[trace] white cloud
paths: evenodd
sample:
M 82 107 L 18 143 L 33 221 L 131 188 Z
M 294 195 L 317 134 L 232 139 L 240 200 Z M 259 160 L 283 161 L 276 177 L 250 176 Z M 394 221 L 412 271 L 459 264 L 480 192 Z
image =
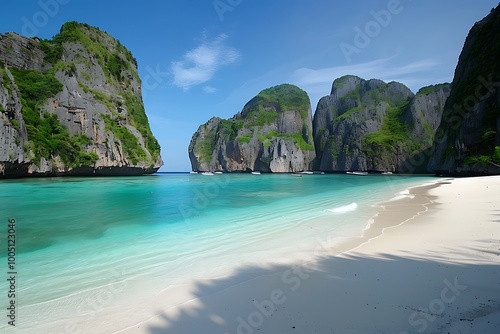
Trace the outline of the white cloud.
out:
M 208 94 L 211 94 L 216 92 L 218 90 L 214 87 L 210 86 L 204 86 L 203 89 L 204 92 Z
M 293 72 L 290 77 L 291 82 L 308 92 L 312 103 L 313 111 L 317 102 L 322 97 L 330 93 L 332 84 L 335 79 L 348 74 L 355 75 L 368 80 L 373 78 L 380 79 L 387 82 L 396 81 L 403 83 L 415 92 L 421 87 L 425 86 L 432 83 L 439 83 L 443 82 L 442 77 L 437 78 L 435 71 L 442 64 L 434 59 L 427 59 L 418 61 L 414 61 L 403 65 L 394 65 L 396 56 L 393 56 L 359 64 L 315 69 L 304 67 L 298 69 Z
M 376 78 L 387 81 L 397 80 L 398 78 L 407 77 L 411 74 L 415 74 L 430 71 L 441 63 L 431 59 L 414 62 L 401 66 L 391 66 L 391 61 L 393 57 L 376 60 L 360 64 L 325 68 L 319 69 L 301 68 L 295 71 L 291 76 L 298 85 L 313 85 L 328 83 L 330 86 L 333 80 L 347 74 L 356 75 L 366 79 Z
M 194 86 L 210 81 L 215 74 L 222 66 L 234 63 L 240 56 L 239 52 L 233 48 L 225 45 L 225 40 L 229 37 L 225 34 L 221 34 L 212 41 L 206 41 L 195 48 L 185 53 L 181 60 L 171 62 L 171 68 L 174 78 L 173 84 L 183 89 L 187 90 Z

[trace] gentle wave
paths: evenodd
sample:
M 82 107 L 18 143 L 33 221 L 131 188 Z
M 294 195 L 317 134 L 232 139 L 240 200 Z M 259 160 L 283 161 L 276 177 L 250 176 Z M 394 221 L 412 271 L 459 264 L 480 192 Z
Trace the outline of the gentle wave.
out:
M 358 206 L 356 202 L 355 204 L 354 202 L 348 205 L 347 205 L 332 209 L 329 209 L 325 210 L 334 213 L 344 213 L 351 212 L 356 210 Z
M 413 199 L 415 196 L 411 194 L 409 189 L 406 189 L 400 192 L 394 197 L 388 200 L 388 202 L 396 201 L 409 198 L 409 199 Z

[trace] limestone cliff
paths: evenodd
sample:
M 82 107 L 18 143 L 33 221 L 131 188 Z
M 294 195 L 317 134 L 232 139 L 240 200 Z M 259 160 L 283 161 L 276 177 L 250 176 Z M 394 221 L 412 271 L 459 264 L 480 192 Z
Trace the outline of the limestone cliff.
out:
M 63 25 L 59 34 L 51 40 L 24 37 L 11 32 L 0 36 L 0 177 L 11 177 L 33 175 L 136 175 L 155 172 L 162 164 L 159 144 L 151 132 L 142 101 L 140 80 L 137 70 L 137 64 L 131 53 L 117 40 L 97 28 L 74 22 L 70 22 Z
M 500 6 L 497 6 L 483 19 L 472 27 L 467 37 L 455 71 L 450 97 L 446 102 L 445 109 L 432 149 L 432 156 L 428 169 L 447 174 L 471 175 L 482 174 L 500 174 L 500 168 L 500 64 Z
M 293 172 L 310 170 L 315 156 L 312 133 L 312 118 L 309 98 L 305 92 L 293 85 L 284 84 L 264 90 L 246 104 L 242 111 L 229 120 L 225 120 L 215 117 L 211 119 L 194 133 L 188 150 L 193 171 L 219 171 L 238 172 L 250 171 L 273 172 Z
M 403 84 L 395 82 L 386 83 L 377 79 L 365 80 L 355 76 L 344 76 L 334 81 L 330 95 L 322 98 L 318 104 L 313 121 L 315 146 L 320 170 L 337 172 L 341 171 L 360 170 L 410 172 L 411 173 L 425 171 L 428 158 L 422 162 L 421 153 L 430 148 L 442 114 L 444 104 L 449 92 L 449 84 L 425 87 L 415 95 Z

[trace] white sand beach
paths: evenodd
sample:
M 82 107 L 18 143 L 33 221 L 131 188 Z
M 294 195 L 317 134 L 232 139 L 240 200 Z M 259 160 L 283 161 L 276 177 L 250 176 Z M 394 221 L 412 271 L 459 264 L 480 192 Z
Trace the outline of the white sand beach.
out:
M 197 283 L 186 291 L 194 299 L 177 307 L 158 311 L 158 316 L 119 333 L 166 333 L 229 333 L 270 333 L 498 333 L 500 329 L 500 176 L 443 180 L 437 185 L 414 188 L 410 191 L 415 197 L 389 202 L 362 239 L 353 240 L 339 247 L 329 248 L 320 241 L 314 255 L 294 265 L 270 265 L 239 272 L 230 277 Z M 169 299 L 168 294 L 159 297 Z

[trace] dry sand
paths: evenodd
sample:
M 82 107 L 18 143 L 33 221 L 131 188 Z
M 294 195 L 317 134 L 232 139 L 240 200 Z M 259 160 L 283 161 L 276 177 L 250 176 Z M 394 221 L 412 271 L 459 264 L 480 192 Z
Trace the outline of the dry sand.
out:
M 175 308 L 156 310 L 158 316 L 119 333 L 231 334 L 330 333 L 500 333 L 500 177 L 482 177 L 441 181 L 438 185 L 414 188 L 410 191 L 414 197 L 388 203 L 362 238 L 354 239 L 333 248 L 328 245 L 328 235 L 318 242 L 317 250 L 308 258 L 293 265 L 270 265 L 239 270 L 227 278 L 199 282 L 187 288 L 194 299 Z M 170 297 L 166 294 L 154 303 L 161 306 L 161 299 Z

